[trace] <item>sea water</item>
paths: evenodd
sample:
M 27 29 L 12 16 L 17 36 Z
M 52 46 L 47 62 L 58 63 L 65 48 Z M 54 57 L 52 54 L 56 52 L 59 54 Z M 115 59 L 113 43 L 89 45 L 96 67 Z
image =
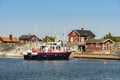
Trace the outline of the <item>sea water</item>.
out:
M 120 80 L 120 61 L 114 60 L 106 60 L 107 64 L 104 64 L 104 60 L 82 60 L 78 59 L 66 60 L 54 60 L 36 61 L 32 61 L 14 58 L 0 58 L 0 80 Z

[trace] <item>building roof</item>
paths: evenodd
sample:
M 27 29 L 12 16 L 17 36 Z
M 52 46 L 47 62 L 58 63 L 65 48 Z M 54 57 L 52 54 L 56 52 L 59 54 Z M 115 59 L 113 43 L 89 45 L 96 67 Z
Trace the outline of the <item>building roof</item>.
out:
M 95 37 L 95 34 L 93 33 L 89 30 L 73 30 L 76 32 L 82 37 Z
M 16 37 L 12 37 L 10 40 L 10 37 L 0 37 L 3 42 L 19 42 L 19 41 Z
M 29 40 L 33 37 L 36 37 L 39 41 L 43 41 L 40 39 L 35 35 L 23 35 L 18 38 L 21 40 Z
M 112 42 L 115 42 L 110 39 L 90 39 L 85 42 L 87 43 L 103 43 L 109 40 Z
M 35 35 L 23 35 L 18 38 L 21 40 L 28 40 Z

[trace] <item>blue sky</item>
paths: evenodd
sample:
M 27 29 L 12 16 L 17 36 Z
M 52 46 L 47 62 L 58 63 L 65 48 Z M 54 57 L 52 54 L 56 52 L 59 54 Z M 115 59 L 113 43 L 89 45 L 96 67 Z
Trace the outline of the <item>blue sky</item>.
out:
M 52 36 L 55 31 L 59 34 L 60 37 L 64 33 L 65 33 L 67 37 L 67 34 L 74 29 L 82 29 L 80 28 L 84 27 L 84 29 L 90 30 L 95 34 L 97 38 L 100 38 L 110 32 L 114 36 L 120 36 L 120 0 L 0 0 L 0 36 L 9 36 L 9 34 L 12 34 L 17 37 L 23 34 L 27 34 L 29 33 L 34 34 L 34 33 L 38 35 L 41 39 L 42 38 L 47 35 L 48 35 Z

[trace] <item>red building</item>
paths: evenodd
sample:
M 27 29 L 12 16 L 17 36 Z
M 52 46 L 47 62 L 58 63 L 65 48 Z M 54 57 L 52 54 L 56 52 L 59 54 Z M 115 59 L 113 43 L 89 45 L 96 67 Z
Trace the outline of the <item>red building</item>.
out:
M 89 39 L 94 39 L 95 38 L 95 34 L 93 33 L 89 30 L 84 30 L 84 28 L 81 28 L 81 30 L 77 29 L 78 30 L 72 30 L 68 35 L 68 41 L 71 42 L 85 42 Z
M 113 50 L 113 48 L 114 42 L 110 39 L 89 39 L 91 40 L 87 40 L 86 43 L 86 51 L 109 51 Z

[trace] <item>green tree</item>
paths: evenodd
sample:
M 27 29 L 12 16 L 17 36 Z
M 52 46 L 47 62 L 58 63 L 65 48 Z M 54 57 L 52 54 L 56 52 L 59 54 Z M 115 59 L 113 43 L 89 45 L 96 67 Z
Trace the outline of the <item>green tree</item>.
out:
M 120 36 L 112 36 L 111 33 L 109 33 L 105 35 L 104 38 L 105 39 L 110 39 L 114 41 L 115 42 L 120 42 Z
M 104 38 L 105 39 L 112 39 L 112 37 L 111 33 L 109 33 L 105 35 Z
M 55 38 L 50 36 L 45 36 L 45 38 L 43 38 L 43 42 L 51 42 L 55 41 Z

